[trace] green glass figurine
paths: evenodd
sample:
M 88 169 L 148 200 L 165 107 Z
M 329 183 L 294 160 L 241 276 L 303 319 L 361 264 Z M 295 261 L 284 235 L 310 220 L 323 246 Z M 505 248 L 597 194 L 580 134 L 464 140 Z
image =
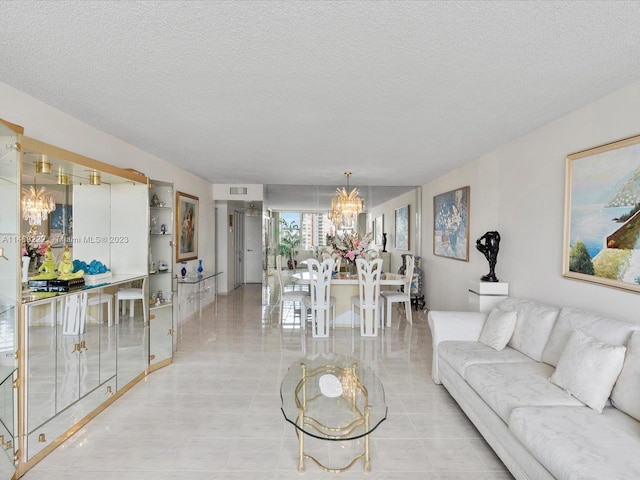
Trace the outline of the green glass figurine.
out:
M 45 252 L 44 256 L 44 260 L 42 264 L 38 270 L 39 274 L 31 278 L 38 280 L 48 280 L 56 278 L 56 263 L 52 252 L 50 247 L 48 247 Z
M 68 247 L 65 247 L 62 259 L 58 266 L 58 279 L 63 280 L 67 280 L 84 277 L 84 270 L 78 270 L 77 272 L 73 272 L 73 262 L 71 257 L 71 253 Z

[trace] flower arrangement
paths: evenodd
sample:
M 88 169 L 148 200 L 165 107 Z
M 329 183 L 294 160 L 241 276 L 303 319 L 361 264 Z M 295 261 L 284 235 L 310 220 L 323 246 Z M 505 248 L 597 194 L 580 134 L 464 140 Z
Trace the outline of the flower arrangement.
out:
M 28 256 L 32 258 L 37 258 L 43 256 L 46 252 L 50 245 L 45 239 L 44 235 L 40 234 L 36 231 L 35 226 L 32 226 L 27 235 L 22 240 L 22 256 Z
M 356 259 L 367 254 L 373 238 L 372 232 L 368 233 L 361 238 L 357 232 L 337 234 L 330 239 L 331 246 L 338 255 L 354 264 Z

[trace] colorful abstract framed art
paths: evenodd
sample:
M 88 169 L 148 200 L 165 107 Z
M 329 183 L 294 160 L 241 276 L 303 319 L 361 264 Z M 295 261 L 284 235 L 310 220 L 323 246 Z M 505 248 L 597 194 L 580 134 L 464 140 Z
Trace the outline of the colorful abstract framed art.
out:
M 434 196 L 434 226 L 433 249 L 434 255 L 465 261 L 469 260 L 469 231 L 468 227 L 469 215 L 470 186 L 460 188 Z

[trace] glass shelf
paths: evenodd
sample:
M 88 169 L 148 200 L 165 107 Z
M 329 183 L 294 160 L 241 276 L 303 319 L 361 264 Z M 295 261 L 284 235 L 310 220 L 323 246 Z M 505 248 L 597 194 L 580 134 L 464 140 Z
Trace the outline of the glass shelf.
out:
M 152 309 L 163 307 L 171 306 L 173 305 L 173 301 L 166 301 L 163 303 L 159 303 L 151 304 L 150 303 L 149 308 Z
M 188 275 L 184 277 L 178 277 L 178 283 L 187 284 L 195 284 L 216 276 L 220 275 L 224 272 L 202 272 L 201 274 L 195 275 Z

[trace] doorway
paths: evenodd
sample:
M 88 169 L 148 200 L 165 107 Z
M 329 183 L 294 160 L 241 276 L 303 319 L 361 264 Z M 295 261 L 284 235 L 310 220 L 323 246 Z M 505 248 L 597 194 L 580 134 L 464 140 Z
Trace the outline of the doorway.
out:
M 234 288 L 238 287 L 245 283 L 244 276 L 244 240 L 245 236 L 244 231 L 245 224 L 244 219 L 245 219 L 244 212 L 234 211 L 234 217 L 233 222 L 234 228 L 233 232 L 234 236 L 233 246 L 234 250 L 234 271 L 235 277 L 234 284 Z
M 262 283 L 262 229 L 260 216 L 244 216 L 244 283 Z

